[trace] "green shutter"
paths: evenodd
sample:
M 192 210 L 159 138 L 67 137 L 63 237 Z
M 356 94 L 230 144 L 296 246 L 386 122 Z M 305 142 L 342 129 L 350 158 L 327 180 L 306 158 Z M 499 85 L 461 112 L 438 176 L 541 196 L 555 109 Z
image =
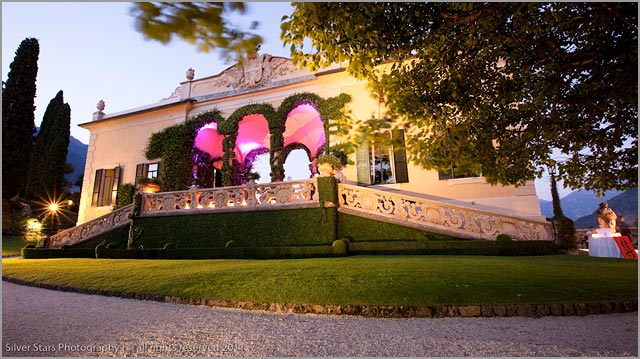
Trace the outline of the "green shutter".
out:
M 356 152 L 356 160 L 357 180 L 357 184 L 361 186 L 366 186 L 371 185 L 371 178 L 369 165 L 369 151 L 367 143 L 362 143 L 357 147 Z
M 406 156 L 406 152 L 404 148 L 405 145 L 404 130 L 393 130 L 392 133 L 392 139 L 393 143 L 401 144 L 399 149 L 397 150 L 394 149 L 393 156 L 394 154 L 395 176 L 395 183 L 405 183 L 409 182 L 408 176 L 408 172 Z
M 136 167 L 136 171 L 135 180 L 136 180 L 141 177 L 145 176 L 145 164 L 137 164 Z
M 97 206 L 101 199 L 101 191 L 104 173 L 104 169 L 97 169 L 96 172 L 94 182 L 94 186 L 92 196 L 92 200 L 91 205 L 93 206 Z
M 120 184 L 121 172 L 121 167 L 115 167 L 114 170 L 114 176 L 111 189 L 111 197 L 109 203 L 105 205 L 115 205 L 116 195 L 117 197 L 117 191 Z

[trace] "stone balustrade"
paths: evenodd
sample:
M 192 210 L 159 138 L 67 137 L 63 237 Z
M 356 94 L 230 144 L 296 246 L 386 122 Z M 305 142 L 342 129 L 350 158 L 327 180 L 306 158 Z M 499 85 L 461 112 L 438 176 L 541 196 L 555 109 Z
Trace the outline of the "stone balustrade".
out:
M 251 181 L 247 185 L 205 189 L 193 187 L 189 190 L 184 191 L 153 193 L 143 193 L 140 217 L 151 216 L 202 213 L 221 211 L 261 210 L 284 208 L 294 206 L 319 203 L 317 191 L 317 183 L 314 178 L 309 180 L 278 182 L 263 184 L 257 184 Z
M 356 186 L 340 184 L 338 189 L 340 201 L 340 212 L 406 225 L 420 229 L 465 238 L 494 240 L 499 233 L 509 234 L 514 240 L 553 240 L 553 234 L 551 224 L 545 221 L 537 221 L 533 219 L 502 215 L 469 207 L 428 200 L 423 198 L 402 195 Z
M 47 248 L 59 248 L 65 245 L 75 245 L 96 237 L 112 230 L 129 224 L 129 220 L 128 216 L 132 210 L 132 205 L 128 205 L 97 218 L 51 236 L 47 242 Z

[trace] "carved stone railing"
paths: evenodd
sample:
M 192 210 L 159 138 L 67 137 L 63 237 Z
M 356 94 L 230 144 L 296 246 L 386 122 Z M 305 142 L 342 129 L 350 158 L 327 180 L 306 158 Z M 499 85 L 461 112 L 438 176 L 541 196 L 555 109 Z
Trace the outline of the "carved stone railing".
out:
M 132 205 L 128 205 L 111 212 L 107 214 L 56 234 L 50 237 L 47 242 L 47 247 L 52 248 L 59 248 L 64 245 L 75 245 L 81 243 L 112 230 L 129 224 L 129 220 L 128 215 L 131 213 Z
M 278 182 L 263 184 L 257 184 L 251 182 L 244 186 L 238 186 L 203 189 L 195 187 L 189 190 L 183 191 L 155 193 L 144 193 L 142 197 L 142 204 L 140 216 L 176 215 L 225 211 L 246 211 L 284 208 L 319 203 L 317 191 L 317 183 L 315 179 L 299 181 Z
M 349 185 L 340 184 L 338 189 L 340 201 L 340 212 L 348 213 L 399 224 L 408 225 L 412 227 L 439 233 L 473 239 L 483 239 L 494 240 L 499 233 L 509 234 L 513 239 L 522 240 L 553 240 L 552 228 L 550 223 L 527 218 L 503 215 L 468 207 L 451 204 L 377 190 Z

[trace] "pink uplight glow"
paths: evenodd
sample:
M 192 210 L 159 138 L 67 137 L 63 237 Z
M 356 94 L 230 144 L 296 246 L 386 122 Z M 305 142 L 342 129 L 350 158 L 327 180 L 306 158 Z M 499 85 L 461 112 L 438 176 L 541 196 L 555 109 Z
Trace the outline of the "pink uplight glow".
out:
M 324 125 L 319 113 L 311 104 L 301 104 L 293 109 L 289 114 L 285 123 L 284 142 L 285 147 L 293 143 L 298 143 L 302 144 L 308 148 L 313 156 L 315 152 L 325 141 Z
M 236 147 L 239 149 L 243 160 L 247 154 L 253 150 L 261 148 L 270 148 L 270 134 L 267 121 L 263 115 L 259 114 L 252 114 L 244 117 L 239 123 L 239 127 L 236 142 Z
M 195 139 L 195 147 L 209 154 L 213 158 L 221 158 L 224 154 L 222 149 L 222 145 L 224 136 L 217 132 L 217 123 L 213 122 L 202 127 L 198 132 Z

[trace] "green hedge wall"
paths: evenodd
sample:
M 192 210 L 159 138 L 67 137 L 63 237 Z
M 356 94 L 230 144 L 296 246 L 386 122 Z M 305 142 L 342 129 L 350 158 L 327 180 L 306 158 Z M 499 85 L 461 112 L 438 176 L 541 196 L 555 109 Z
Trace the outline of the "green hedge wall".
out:
M 134 244 L 134 248 L 138 248 L 141 244 L 145 248 L 163 248 L 166 243 L 173 243 L 178 248 L 201 248 L 224 247 L 226 243 L 232 240 L 240 247 L 251 247 L 256 246 L 263 247 L 329 245 L 334 241 L 334 231 L 336 219 L 336 208 L 311 208 L 309 209 L 256 211 L 246 212 L 220 213 L 197 215 L 158 217 L 144 217 L 136 219 L 136 224 L 143 229 L 142 235 Z
M 170 249 L 108 249 L 102 247 L 98 249 L 79 248 L 59 249 L 25 248 L 21 251 L 24 259 L 68 258 L 96 258 L 96 250 L 100 259 L 219 259 L 293 259 L 343 256 L 347 254 L 329 245 L 321 246 L 289 247 L 234 247 Z
M 371 242 L 351 242 L 349 245 L 349 254 L 373 255 L 377 254 L 390 255 L 475 255 L 498 256 L 523 256 L 546 255 L 552 254 L 553 250 L 552 242 L 548 241 L 517 241 L 503 242 L 476 240 L 458 240 L 454 241 L 415 241 L 411 242 L 403 241 Z
M 360 217 L 342 213 L 340 213 L 339 218 L 338 238 L 351 238 L 359 241 L 368 240 L 366 241 L 385 240 L 414 240 L 418 239 L 435 240 L 455 240 L 456 238 L 426 232 L 416 229 Z
M 127 248 L 129 225 L 119 228 L 77 245 L 72 248 L 89 248 L 93 250 L 98 244 L 104 241 L 107 243 L 113 243 L 119 248 Z
M 37 248 L 22 248 L 21 254 L 24 259 L 37 259 L 60 258 L 95 258 L 95 250 L 92 248 L 77 248 L 59 249 Z

